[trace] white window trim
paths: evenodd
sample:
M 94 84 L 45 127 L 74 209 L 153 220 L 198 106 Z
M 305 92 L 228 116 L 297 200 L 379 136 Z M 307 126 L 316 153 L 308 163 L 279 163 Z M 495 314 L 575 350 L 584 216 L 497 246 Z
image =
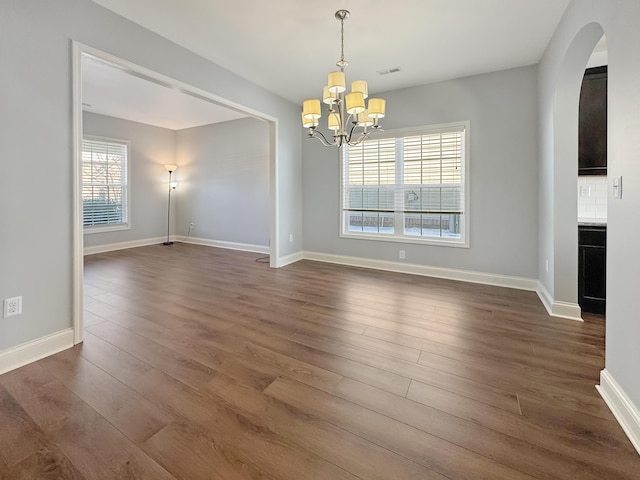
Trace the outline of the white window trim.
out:
M 461 121 L 442 124 L 391 130 L 372 135 L 371 139 L 395 138 L 403 136 L 408 136 L 447 132 L 453 129 L 464 129 L 463 143 L 464 161 L 464 211 L 461 217 L 461 239 L 446 239 L 435 237 L 412 237 L 401 234 L 383 234 L 371 232 L 345 232 L 344 225 L 344 150 L 348 146 L 343 146 L 340 151 L 340 177 L 339 234 L 340 238 L 376 241 L 428 245 L 462 248 L 470 248 L 470 203 L 471 191 L 470 166 L 470 121 Z
M 83 234 L 94 234 L 131 230 L 131 141 L 117 138 L 91 135 L 83 135 L 83 139 L 110 142 L 125 144 L 127 147 L 127 163 L 126 168 L 127 172 L 127 186 L 126 190 L 127 200 L 127 222 L 116 224 L 92 226 L 83 226 Z

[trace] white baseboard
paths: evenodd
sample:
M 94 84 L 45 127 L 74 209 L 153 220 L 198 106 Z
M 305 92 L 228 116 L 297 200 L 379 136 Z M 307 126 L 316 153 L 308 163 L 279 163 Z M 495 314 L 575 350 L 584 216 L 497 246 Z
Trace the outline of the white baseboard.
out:
M 636 450 L 640 453 L 640 410 L 629 398 L 624 391 L 612 376 L 605 368 L 600 375 L 600 385 L 595 386 L 610 409 L 628 437 Z
M 181 236 L 171 236 L 169 241 L 188 243 L 237 250 L 259 253 L 269 254 L 269 247 L 257 245 L 197 238 L 189 238 L 185 239 Z M 138 247 L 160 244 L 166 241 L 166 237 L 154 237 L 145 239 L 107 244 L 92 246 L 84 248 L 84 255 L 89 255 Z
M 2 374 L 59 352 L 73 346 L 74 333 L 72 327 L 11 348 L 0 352 L 0 374 Z
M 558 301 L 554 301 L 551 295 L 542 284 L 539 280 L 537 283 L 536 292 L 550 316 L 573 320 L 582 322 L 580 305 L 571 303 Z
M 166 237 L 156 237 L 152 238 L 138 240 L 114 243 L 85 247 L 84 246 L 83 255 L 89 255 L 126 249 L 151 245 L 160 244 L 166 241 Z M 174 241 L 173 237 L 170 241 Z
M 235 250 L 259 253 L 268 255 L 270 252 L 269 246 L 265 246 L 241 243 L 207 239 L 192 237 L 184 239 L 181 237 L 176 237 L 176 241 L 187 243 Z
M 275 266 L 277 269 L 304 259 L 303 252 L 296 252 L 298 253 L 290 254 L 290 255 L 278 258 Z
M 528 278 L 454 269 L 380 260 L 357 257 L 344 256 L 304 251 L 302 257 L 305 259 L 374 269 L 454 280 L 498 286 L 530 291 L 535 291 L 537 287 L 537 280 Z

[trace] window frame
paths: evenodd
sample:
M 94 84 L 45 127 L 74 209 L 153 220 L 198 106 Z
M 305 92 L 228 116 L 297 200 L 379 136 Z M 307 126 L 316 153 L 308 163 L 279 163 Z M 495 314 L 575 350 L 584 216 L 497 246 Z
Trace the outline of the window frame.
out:
M 376 140 L 443 133 L 458 131 L 462 131 L 463 179 L 462 185 L 464 198 L 463 212 L 460 216 L 460 238 L 455 238 L 420 236 L 413 236 L 404 234 L 403 212 L 394 211 L 394 225 L 402 225 L 401 233 L 385 234 L 377 232 L 353 232 L 348 230 L 348 221 L 345 214 L 345 186 L 346 182 L 345 175 L 345 152 L 349 147 L 345 144 L 340 150 L 340 192 L 339 215 L 339 234 L 341 238 L 387 242 L 416 244 L 463 248 L 469 248 L 470 242 L 470 153 L 470 121 L 461 121 L 448 123 L 390 130 L 371 135 L 370 140 Z M 404 170 L 396 164 L 396 183 L 391 188 L 398 189 L 398 180 L 403 181 L 403 177 L 398 174 Z
M 116 138 L 92 135 L 83 135 L 81 142 L 88 141 L 92 141 L 114 143 L 125 145 L 127 154 L 125 170 L 126 172 L 126 187 L 124 190 L 126 197 L 126 207 L 124 213 L 126 217 L 126 221 L 122 223 L 85 226 L 83 220 L 83 234 L 91 234 L 131 230 L 131 142 L 128 140 Z M 82 172 L 80 173 L 81 187 L 85 185 L 82 181 Z M 80 201 L 83 203 L 82 188 L 81 189 Z M 81 147 L 81 165 L 83 165 L 82 157 L 83 149 Z M 82 216 L 83 218 L 83 205 L 81 205 Z

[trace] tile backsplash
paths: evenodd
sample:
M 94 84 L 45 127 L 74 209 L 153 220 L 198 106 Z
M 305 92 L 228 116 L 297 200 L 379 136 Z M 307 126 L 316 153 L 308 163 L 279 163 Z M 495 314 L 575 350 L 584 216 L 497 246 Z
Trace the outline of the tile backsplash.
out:
M 580 176 L 578 179 L 578 222 L 588 222 L 607 223 L 607 176 Z

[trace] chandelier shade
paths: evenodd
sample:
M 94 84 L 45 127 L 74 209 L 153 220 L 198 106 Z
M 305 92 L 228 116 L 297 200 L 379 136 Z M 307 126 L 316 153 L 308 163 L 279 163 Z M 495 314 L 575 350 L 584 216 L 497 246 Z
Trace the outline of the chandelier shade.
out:
M 365 110 L 364 95 L 360 92 L 355 92 L 353 91 L 345 96 L 347 109 L 347 113 L 351 115 L 360 113 Z
M 315 99 L 306 100 L 303 105 L 303 118 L 314 119 L 321 117 L 321 110 L 320 101 Z
M 368 86 L 366 80 L 356 80 L 351 83 L 351 92 L 347 93 L 346 79 L 344 71 L 348 63 L 344 58 L 344 20 L 348 18 L 350 14 L 347 10 L 338 10 L 334 15 L 341 23 L 341 58 L 336 64 L 341 70 L 328 73 L 327 83 L 322 92 L 322 101 L 315 99 L 308 99 L 303 102 L 302 120 L 303 127 L 308 129 L 308 138 L 315 138 L 319 140 L 326 146 L 356 145 L 366 139 L 374 131 L 380 128 L 377 120 L 385 116 L 386 100 L 379 98 L 368 98 Z M 321 103 L 328 105 L 327 124 L 328 129 L 333 132 L 333 140 L 328 140 L 326 136 L 318 130 L 319 120 L 322 116 Z M 357 132 L 356 128 L 363 128 Z
M 368 96 L 368 86 L 366 81 L 362 80 L 357 80 L 353 82 L 352 81 L 352 86 L 351 88 L 352 92 L 358 92 L 362 93 L 363 97 L 366 99 Z
M 384 99 L 376 98 L 372 98 L 369 102 L 369 117 L 376 119 L 385 117 L 386 102 Z
M 302 121 L 304 128 L 308 128 L 317 127 L 319 123 L 317 119 L 318 118 L 305 118 L 304 113 L 302 115 Z

